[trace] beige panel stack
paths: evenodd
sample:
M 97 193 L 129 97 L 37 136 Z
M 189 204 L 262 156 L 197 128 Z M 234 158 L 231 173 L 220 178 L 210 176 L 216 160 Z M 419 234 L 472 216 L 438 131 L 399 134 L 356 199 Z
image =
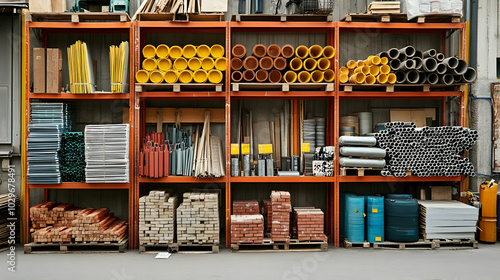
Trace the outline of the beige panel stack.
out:
M 155 190 L 150 192 L 148 196 L 144 196 L 139 199 L 139 243 L 142 245 L 146 244 L 150 245 L 159 244 L 173 244 L 175 239 L 175 218 L 177 203 L 177 196 L 172 196 L 164 191 Z
M 301 208 L 295 207 L 293 213 L 293 223 L 292 230 L 293 236 L 297 238 L 300 241 L 321 241 L 326 242 L 327 238 L 324 232 L 324 212 L 320 209 L 316 209 L 313 207 L 307 207 Z
M 260 214 L 259 208 L 259 204 L 257 200 L 236 200 L 238 201 L 233 201 L 232 210 L 232 215 L 256 215 Z
M 290 193 L 285 191 L 272 191 L 271 196 L 272 223 L 271 230 L 271 235 L 272 241 L 285 242 L 290 242 L 290 212 L 292 211 L 291 202 L 290 197 L 291 199 Z
M 214 193 L 202 193 L 195 192 L 191 193 L 184 193 L 182 204 L 177 209 L 177 239 L 178 243 L 191 243 L 214 244 L 219 244 L 219 223 L 218 200 L 218 194 Z
M 246 243 L 247 244 L 263 244 L 264 228 L 264 219 L 262 215 L 258 214 L 256 215 L 231 215 L 231 243 L 234 244 Z

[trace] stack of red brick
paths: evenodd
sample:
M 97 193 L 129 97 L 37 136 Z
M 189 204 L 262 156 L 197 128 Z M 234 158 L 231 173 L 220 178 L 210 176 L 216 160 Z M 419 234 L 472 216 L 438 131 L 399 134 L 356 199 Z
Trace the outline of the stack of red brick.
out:
M 293 213 L 293 220 L 292 235 L 300 241 L 322 241 L 326 242 L 327 238 L 324 232 L 324 214 L 320 209 L 316 209 L 313 207 L 295 207 Z
M 232 215 L 256 215 L 260 214 L 259 209 L 259 204 L 257 200 L 239 200 L 237 201 L 233 201 L 232 210 Z
M 264 228 L 264 219 L 262 215 L 259 214 L 255 215 L 231 215 L 231 244 L 239 244 L 243 243 L 250 244 L 263 244 Z
M 264 199 L 263 202 L 262 212 L 264 217 L 264 223 L 265 233 L 270 234 L 271 234 L 272 228 L 272 214 L 271 203 L 271 199 Z
M 271 235 L 272 241 L 283 242 L 290 242 L 290 213 L 292 210 L 290 197 L 290 193 L 285 191 L 272 191 L 271 196 L 271 204 L 272 218 Z

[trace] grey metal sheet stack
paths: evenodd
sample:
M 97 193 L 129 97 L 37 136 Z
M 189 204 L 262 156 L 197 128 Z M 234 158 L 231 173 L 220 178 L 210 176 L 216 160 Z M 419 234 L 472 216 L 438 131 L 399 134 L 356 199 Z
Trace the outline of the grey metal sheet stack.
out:
M 85 152 L 86 170 L 85 174 L 87 183 L 129 183 L 129 124 L 107 124 L 105 125 L 87 125 L 85 128 Z

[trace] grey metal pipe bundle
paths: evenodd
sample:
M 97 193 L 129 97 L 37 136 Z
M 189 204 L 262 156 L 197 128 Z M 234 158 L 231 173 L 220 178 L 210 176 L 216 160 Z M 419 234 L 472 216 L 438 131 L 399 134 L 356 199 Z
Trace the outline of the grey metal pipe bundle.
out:
M 386 154 L 386 150 L 384 149 L 379 148 L 375 147 L 341 147 L 340 150 L 340 154 L 344 156 L 364 157 L 377 158 L 385 158 Z
M 422 67 L 424 71 L 428 72 L 432 72 L 436 71 L 437 67 L 437 62 L 434 58 L 430 57 L 426 58 L 425 57 L 422 61 Z
M 383 159 L 365 159 L 351 158 L 341 157 L 340 156 L 339 161 L 340 166 L 345 167 L 356 167 L 377 168 L 381 168 L 385 167 L 386 163 L 387 162 Z
M 375 137 L 361 136 L 343 136 L 339 137 L 339 145 L 342 146 L 346 146 L 350 145 L 355 146 L 375 146 L 377 142 L 376 138 Z

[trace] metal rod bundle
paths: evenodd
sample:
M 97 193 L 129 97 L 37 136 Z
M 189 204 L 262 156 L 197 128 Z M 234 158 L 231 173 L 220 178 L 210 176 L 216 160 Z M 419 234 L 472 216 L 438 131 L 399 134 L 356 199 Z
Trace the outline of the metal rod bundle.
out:
M 420 177 L 439 176 L 454 176 L 465 175 L 474 176 L 474 167 L 470 161 L 462 156 L 462 152 L 470 149 L 474 144 L 478 136 L 477 131 L 458 126 L 429 127 L 417 128 L 414 123 L 394 122 L 385 123 L 387 129 L 375 134 L 379 147 L 387 151 L 388 167 L 380 174 L 386 176 L 406 177 L 408 170 L 412 174 Z

